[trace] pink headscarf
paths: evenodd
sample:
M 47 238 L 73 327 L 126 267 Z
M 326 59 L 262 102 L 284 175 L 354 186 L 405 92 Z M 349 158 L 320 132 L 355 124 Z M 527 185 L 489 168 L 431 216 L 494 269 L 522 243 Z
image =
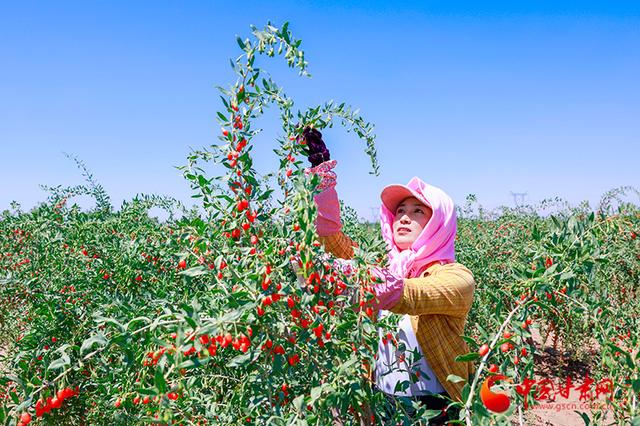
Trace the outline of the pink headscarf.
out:
M 405 250 L 401 250 L 397 247 L 393 238 L 393 221 L 395 214 L 382 204 L 380 209 L 381 227 L 382 235 L 389 249 L 389 269 L 394 275 L 406 278 L 418 277 L 427 265 L 435 261 L 443 263 L 450 263 L 455 261 L 455 239 L 457 227 L 456 222 L 456 214 L 453 201 L 442 189 L 427 184 L 417 177 L 413 177 L 406 186 L 412 191 L 418 200 L 432 209 L 433 213 L 431 218 L 411 247 Z

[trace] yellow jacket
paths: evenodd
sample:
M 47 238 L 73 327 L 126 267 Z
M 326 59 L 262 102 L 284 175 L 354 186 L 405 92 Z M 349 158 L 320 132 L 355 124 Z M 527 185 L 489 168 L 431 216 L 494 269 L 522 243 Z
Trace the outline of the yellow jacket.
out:
M 442 265 L 438 263 L 432 264 L 423 272 L 421 277 L 404 279 L 404 286 L 401 298 L 390 310 L 392 313 L 409 315 L 416 338 L 429 365 L 436 375 L 438 380 L 453 400 L 462 401 L 461 391 L 466 382 L 452 383 L 446 379 L 451 374 L 457 375 L 466 381 L 473 375 L 475 368 L 472 362 L 454 362 L 455 357 L 470 352 L 465 342 L 461 337 L 472 302 L 475 288 L 475 281 L 471 272 L 461 264 L 456 262 Z M 352 259 L 354 242 L 340 231 L 334 234 L 319 237 L 325 249 L 339 258 Z

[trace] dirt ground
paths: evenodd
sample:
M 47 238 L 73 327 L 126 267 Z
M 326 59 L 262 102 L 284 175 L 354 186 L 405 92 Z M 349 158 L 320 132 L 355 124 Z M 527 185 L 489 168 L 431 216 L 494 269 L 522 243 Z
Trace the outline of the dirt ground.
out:
M 558 339 L 556 348 L 553 347 L 553 333 L 544 341 L 538 329 L 533 326 L 532 334 L 535 345 L 537 349 L 534 355 L 535 369 L 534 375 L 536 383 L 545 378 L 551 379 L 552 383 L 557 387 L 559 383 L 565 384 L 566 377 L 570 377 L 574 386 L 579 386 L 584 382 L 584 378 L 591 372 L 588 365 L 571 359 L 563 349 L 561 341 Z M 524 421 L 525 425 L 556 426 L 570 426 L 585 425 L 584 419 L 573 410 L 585 412 L 593 422 L 589 402 L 580 400 L 580 390 L 571 389 L 567 398 L 557 394 L 555 401 L 549 400 L 540 401 L 540 406 L 531 408 L 524 413 Z M 605 411 L 603 419 L 599 420 L 596 424 L 609 425 L 615 422 L 612 413 Z M 600 404 L 604 411 L 604 396 L 600 396 L 593 404 Z M 512 425 L 519 424 L 517 415 L 510 418 Z M 588 353 L 595 353 L 597 349 L 597 344 L 593 344 Z

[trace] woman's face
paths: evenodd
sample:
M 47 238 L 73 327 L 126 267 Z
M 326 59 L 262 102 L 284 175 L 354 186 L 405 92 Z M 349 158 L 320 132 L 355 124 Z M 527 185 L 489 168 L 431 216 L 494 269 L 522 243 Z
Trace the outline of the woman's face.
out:
M 397 207 L 393 222 L 393 234 L 396 245 L 402 250 L 408 249 L 417 238 L 432 216 L 432 209 L 422 203 L 416 197 L 410 197 L 402 201 Z

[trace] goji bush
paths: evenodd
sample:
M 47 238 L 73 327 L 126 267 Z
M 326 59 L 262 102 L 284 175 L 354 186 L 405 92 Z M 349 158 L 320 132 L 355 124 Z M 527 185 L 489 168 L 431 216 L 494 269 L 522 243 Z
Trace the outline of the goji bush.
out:
M 638 277 L 640 273 L 640 248 L 636 240 L 640 212 L 637 205 L 620 202 L 616 212 L 611 206 L 612 200 L 627 192 L 638 194 L 634 188 L 619 188 L 604 195 L 596 212 L 585 206 L 562 209 L 552 215 L 542 216 L 533 208 L 507 209 L 495 217 L 489 217 L 480 209 L 473 211 L 474 197 L 470 195 L 461 216 L 457 242 L 458 260 L 475 272 L 478 285 L 467 325 L 467 343 L 478 351 L 467 355 L 465 359 L 479 360 L 475 380 L 466 395 L 467 422 L 472 411 L 488 413 L 474 394 L 483 378 L 504 374 L 514 382 L 510 385 L 512 399 L 518 402 L 502 415 L 507 417 L 517 413 L 521 419 L 523 410 L 539 403 L 523 384 L 532 383 L 536 367 L 534 356 L 540 348 L 532 339 L 532 327 L 538 328 L 546 337 L 552 333 L 554 344 L 561 341 L 565 351 L 575 360 L 590 364 L 592 379 L 608 383 L 607 389 L 598 389 L 608 402 L 607 407 L 619 424 L 626 424 L 632 419 L 638 421 L 638 395 L 640 391 L 639 363 L 640 337 L 640 305 L 636 297 Z M 584 422 L 602 420 L 603 410 L 595 410 L 591 419 Z M 537 210 L 548 207 L 545 200 Z
M 189 210 L 170 197 L 140 196 L 114 209 L 109 198 L 81 161 L 74 158 L 87 184 L 69 188 L 46 187 L 51 197 L 27 213 L 14 203 L 0 219 L 0 402 L 0 420 L 8 424 L 281 424 L 378 423 L 386 400 L 371 390 L 370 373 L 378 343 L 378 326 L 394 337 L 395 314 L 376 322 L 372 302 L 370 267 L 385 263 L 385 248 L 376 225 L 363 223 L 349 206 L 343 206 L 344 230 L 359 244 L 352 262 L 340 261 L 325 253 L 315 232 L 313 195 L 317 193 L 318 177 L 303 174 L 305 146 L 300 136 L 305 125 L 323 129 L 337 122 L 362 140 L 374 174 L 378 170 L 372 125 L 345 104 L 330 102 L 302 111 L 293 111 L 294 103 L 261 66 L 268 57 L 281 56 L 302 75 L 308 75 L 306 57 L 285 23 L 281 28 L 268 24 L 262 29 L 252 27 L 252 37 L 236 39 L 242 55 L 230 62 L 237 80 L 227 88 L 220 87 L 222 105 L 217 117 L 221 128 L 217 144 L 191 152 L 181 170 L 200 205 Z M 474 424 L 517 416 L 538 402 L 522 390 L 535 371 L 533 328 L 552 333 L 578 358 L 590 357 L 584 345 L 591 341 L 598 351 L 590 361 L 595 378 L 611 378 L 610 407 L 620 424 L 637 418 L 640 303 L 637 299 L 640 249 L 636 234 L 640 220 L 638 206 L 621 202 L 615 212 L 611 202 L 620 192 L 606 194 L 598 210 L 565 208 L 548 217 L 525 209 L 507 210 L 492 216 L 474 208 L 472 195 L 459 211 L 457 259 L 473 271 L 478 286 L 464 336 L 472 352 L 458 358 L 477 365 L 474 378 L 448 377 L 465 382 L 458 423 Z M 272 146 L 280 167 L 262 176 L 254 168 L 255 121 L 268 107 L 278 108 L 282 133 Z M 501 378 L 510 400 L 487 403 L 489 386 Z M 88 195 L 95 199 L 95 209 L 83 210 L 68 200 Z M 149 215 L 150 208 L 164 208 L 170 217 L 163 222 Z M 422 408 L 417 414 L 424 419 L 439 414 Z M 401 408 L 394 415 L 399 424 L 408 421 Z

